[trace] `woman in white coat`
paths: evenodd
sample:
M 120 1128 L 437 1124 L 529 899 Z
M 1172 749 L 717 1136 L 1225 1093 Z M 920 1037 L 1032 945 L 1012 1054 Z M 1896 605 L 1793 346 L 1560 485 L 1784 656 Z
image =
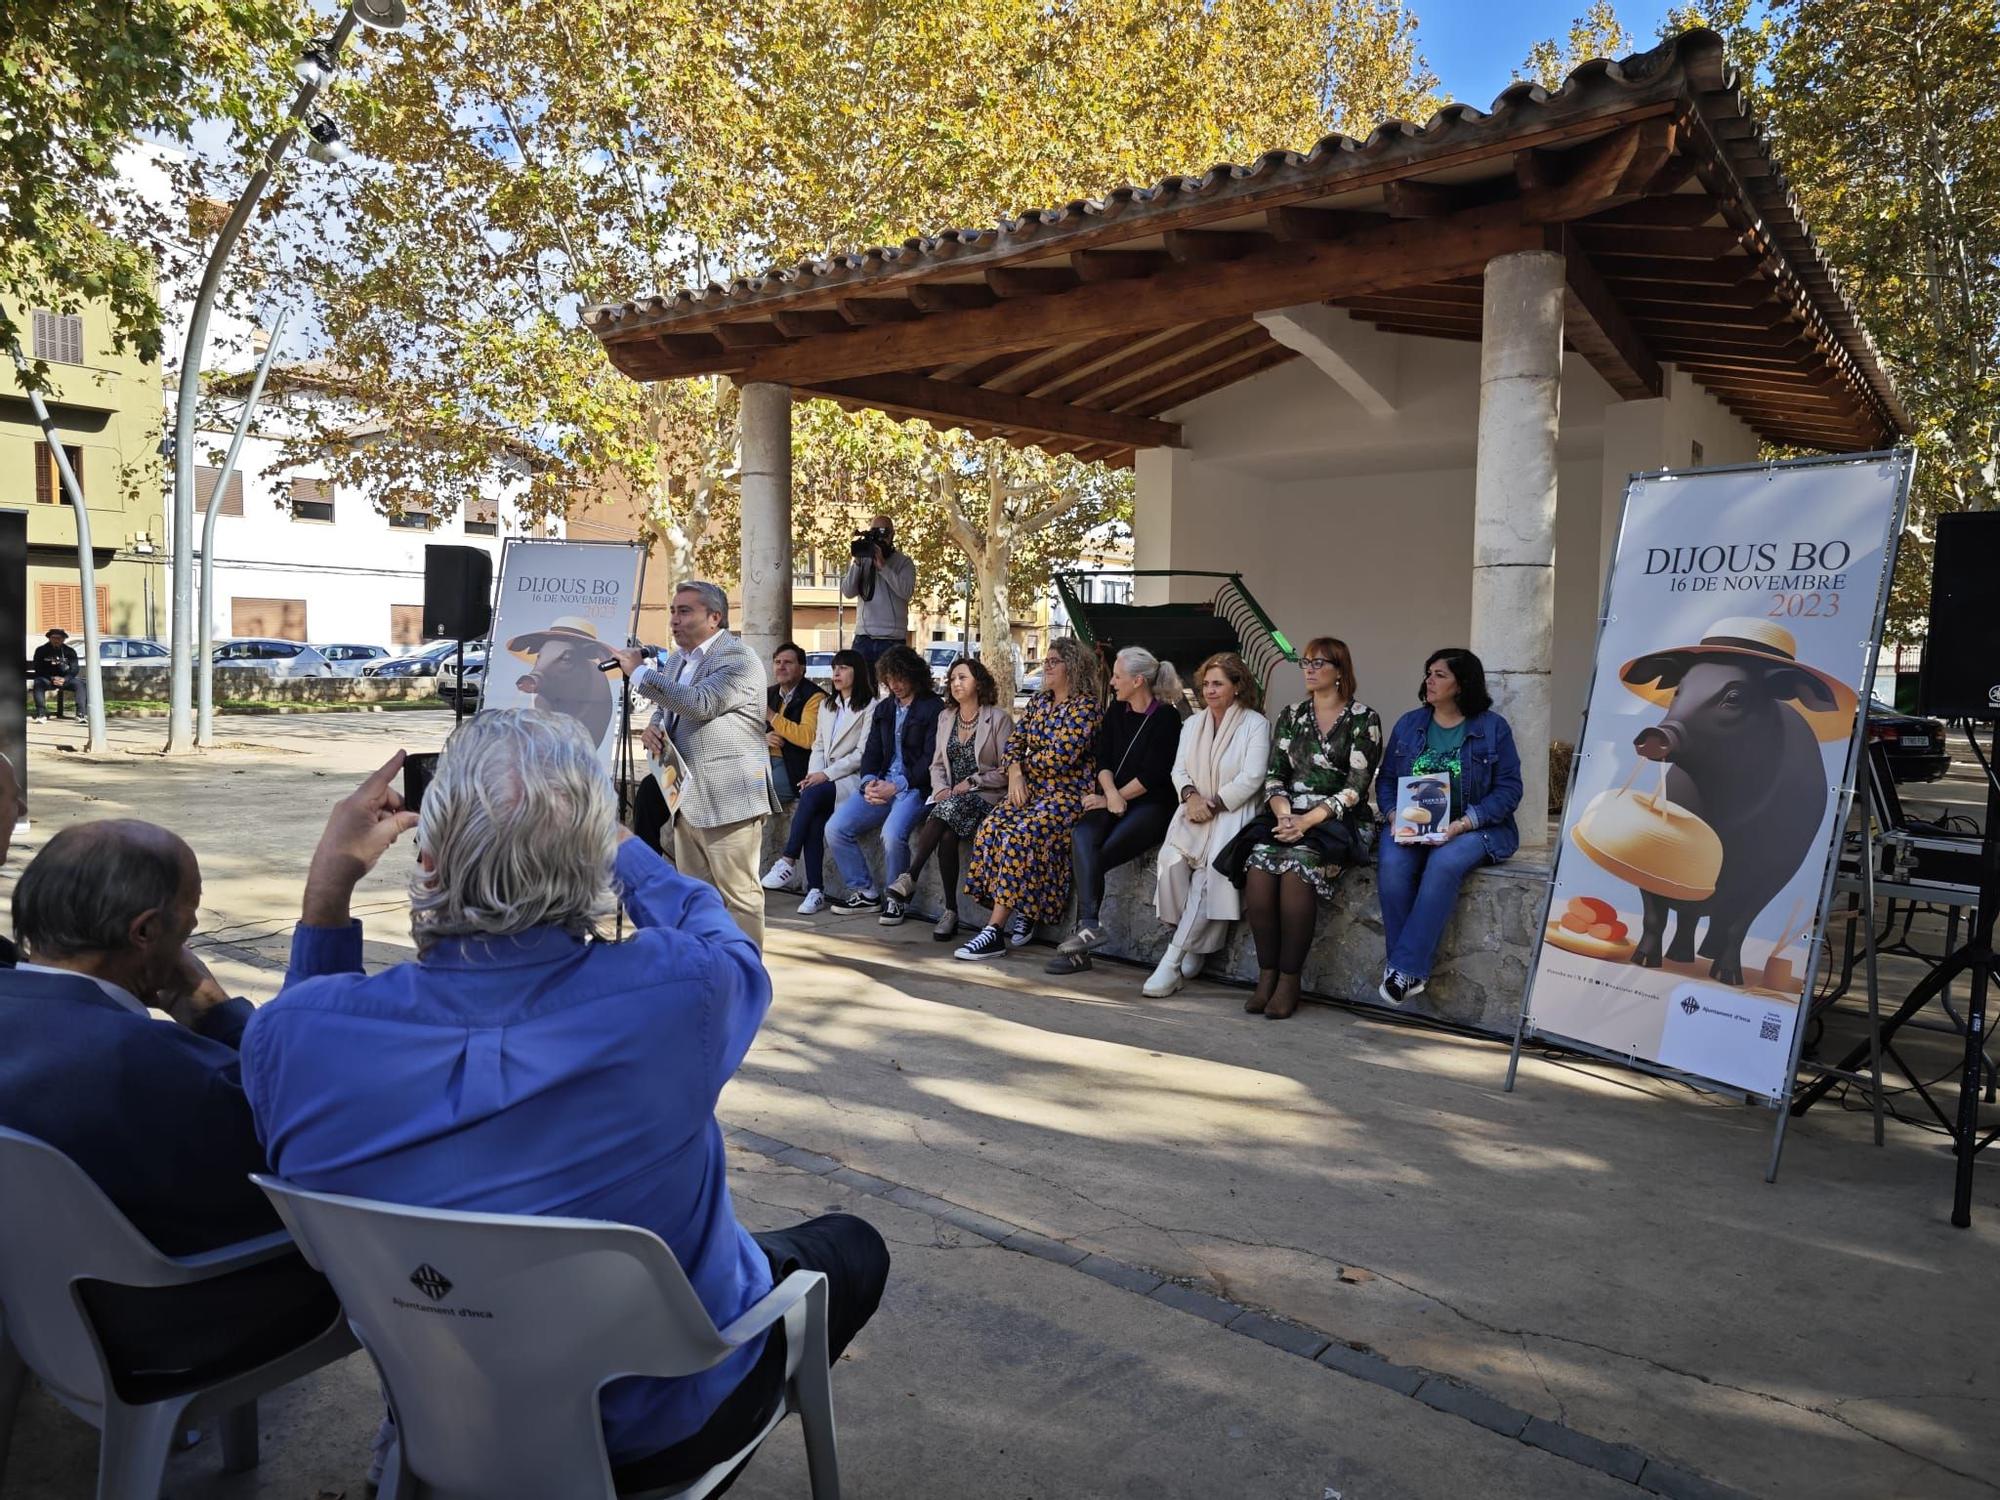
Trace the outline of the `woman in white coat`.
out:
M 858 770 L 876 702 L 874 674 L 867 660 L 856 650 L 836 652 L 831 669 L 832 691 L 828 704 L 821 705 L 807 772 L 801 782 L 784 851 L 760 882 L 766 890 L 791 890 L 802 866 L 806 892 L 797 912 L 809 916 L 824 909 L 823 874 L 826 827 L 834 812 L 859 789 Z
M 1202 970 L 1208 955 L 1224 947 L 1229 923 L 1241 917 L 1241 894 L 1229 880 L 1212 878 L 1211 861 L 1257 813 L 1268 768 L 1271 725 L 1259 711 L 1259 688 L 1239 655 L 1221 652 L 1204 662 L 1195 679 L 1205 708 L 1184 722 L 1171 778 L 1180 802 L 1165 835 L 1158 862 L 1156 900 L 1159 917 L 1174 929 L 1167 951 L 1142 989 L 1149 998 L 1169 996 Z

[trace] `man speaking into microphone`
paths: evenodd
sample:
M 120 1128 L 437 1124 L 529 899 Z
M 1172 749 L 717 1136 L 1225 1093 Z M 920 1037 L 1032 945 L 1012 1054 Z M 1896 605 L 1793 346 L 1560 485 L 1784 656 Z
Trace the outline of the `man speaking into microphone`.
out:
M 687 769 L 673 826 L 672 858 L 683 874 L 712 883 L 741 929 L 762 948 L 764 937 L 764 893 L 758 879 L 764 822 L 776 808 L 770 778 L 765 711 L 765 670 L 755 651 L 727 630 L 728 600 L 722 589 L 707 581 L 688 581 L 677 587 L 669 610 L 675 649 L 656 665 L 646 663 L 639 647 L 610 652 L 640 694 L 656 706 L 643 737 L 649 753 L 658 758 L 670 739 Z M 650 802 L 658 791 L 648 780 L 641 793 Z

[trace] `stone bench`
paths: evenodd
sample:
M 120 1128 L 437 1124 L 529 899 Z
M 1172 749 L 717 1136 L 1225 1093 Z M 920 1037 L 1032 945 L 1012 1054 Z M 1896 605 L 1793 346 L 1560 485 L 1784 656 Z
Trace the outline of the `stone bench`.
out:
M 1546 897 L 1548 866 L 1519 857 L 1507 864 L 1478 869 L 1465 882 L 1451 922 L 1447 926 L 1427 990 L 1402 1010 L 1496 1035 L 1513 1036 L 1535 935 Z M 1302 978 L 1306 993 L 1330 998 L 1375 1001 L 1385 949 L 1372 866 L 1348 871 L 1338 900 L 1323 910 Z M 1169 932 L 1154 912 L 1154 862 L 1149 856 L 1109 872 L 1102 917 L 1110 939 L 1102 953 L 1152 966 L 1164 950 Z M 1206 973 L 1209 978 L 1254 983 L 1257 972 L 1252 939 L 1246 925 L 1238 922 L 1224 951 L 1211 957 Z M 931 922 L 943 908 L 943 890 L 933 858 L 917 885 L 910 921 Z M 789 810 L 768 820 L 762 870 L 777 856 L 789 829 Z M 882 845 L 878 836 L 862 844 L 879 890 L 882 877 Z M 846 893 L 829 850 L 825 873 L 829 899 Z M 985 918 L 983 910 L 960 896 L 960 917 L 975 926 Z M 1068 922 L 1041 935 L 1053 942 L 1068 930 Z

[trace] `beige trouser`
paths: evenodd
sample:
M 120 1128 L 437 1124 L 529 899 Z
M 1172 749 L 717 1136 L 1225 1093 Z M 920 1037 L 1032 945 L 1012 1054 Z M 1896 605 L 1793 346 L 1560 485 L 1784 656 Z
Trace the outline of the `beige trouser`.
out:
M 683 875 L 711 883 L 742 930 L 762 949 L 765 939 L 764 894 L 758 873 L 766 815 L 705 828 L 696 828 L 677 820 L 673 833 L 674 863 Z
M 1226 943 L 1230 922 L 1209 917 L 1206 911 L 1207 901 L 1198 899 L 1194 907 L 1190 908 L 1189 901 L 1197 870 L 1181 860 L 1164 861 L 1160 869 L 1159 916 L 1175 928 L 1173 940 L 1185 953 L 1208 954 L 1219 951 Z M 1202 890 L 1194 893 L 1198 898 L 1205 895 L 1209 882 L 1223 879 L 1211 873 L 1202 881 Z

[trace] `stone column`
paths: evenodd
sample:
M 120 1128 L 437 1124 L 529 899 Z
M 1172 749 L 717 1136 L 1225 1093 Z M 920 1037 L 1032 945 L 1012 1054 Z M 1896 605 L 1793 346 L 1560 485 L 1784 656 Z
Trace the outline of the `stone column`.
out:
M 740 476 L 741 516 L 740 526 L 741 614 L 735 624 L 738 632 L 768 665 L 773 650 L 791 633 L 792 605 L 791 389 L 780 384 L 754 383 L 743 386 L 740 393 L 742 463 Z
M 1557 252 L 1531 251 L 1499 256 L 1485 268 L 1472 575 L 1471 647 L 1482 659 L 1496 706 L 1511 723 L 1522 762 L 1524 794 L 1517 818 L 1524 850 L 1546 848 L 1554 604 L 1554 548 L 1557 495 L 1557 444 L 1565 285 L 1564 259 Z

